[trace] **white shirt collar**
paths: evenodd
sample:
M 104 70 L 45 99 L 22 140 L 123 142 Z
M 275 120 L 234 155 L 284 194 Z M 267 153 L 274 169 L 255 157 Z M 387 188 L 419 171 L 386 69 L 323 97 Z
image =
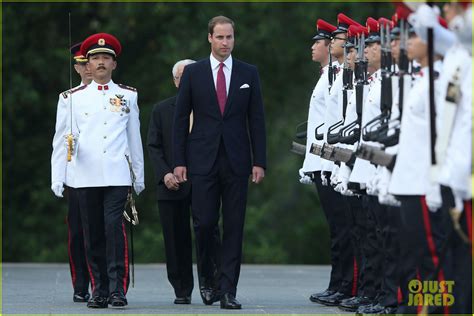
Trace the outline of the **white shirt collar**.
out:
M 210 59 L 211 69 L 213 69 L 213 70 L 219 67 L 220 63 L 211 53 L 210 55 Z M 231 70 L 232 68 L 233 62 L 231 54 L 223 63 L 224 63 L 225 67 Z

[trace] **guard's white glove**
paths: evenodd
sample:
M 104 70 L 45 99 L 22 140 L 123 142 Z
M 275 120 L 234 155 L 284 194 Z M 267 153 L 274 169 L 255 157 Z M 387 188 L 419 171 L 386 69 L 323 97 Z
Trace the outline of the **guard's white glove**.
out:
M 438 24 L 439 9 L 437 10 L 433 8 L 438 8 L 435 6 L 431 7 L 425 4 L 423 4 L 418 7 L 416 13 L 410 15 L 409 17 L 409 21 L 413 21 L 421 26 L 427 27 L 427 28 L 431 27 L 431 28 Z
M 338 176 L 338 183 L 335 189 L 338 193 L 339 192 L 344 195 L 348 196 L 352 196 L 353 192 L 349 190 L 348 189 L 348 185 L 351 172 L 351 170 L 349 167 L 342 163 L 339 169 Z
M 428 207 L 431 212 L 436 212 L 442 205 L 441 188 L 439 184 L 437 183 L 431 183 L 429 187 L 428 188 L 426 195 L 426 202 Z
M 384 168 L 380 166 L 378 166 L 372 178 L 368 181 L 367 186 L 367 194 L 372 195 L 378 195 L 379 193 L 379 184 L 383 176 L 383 170 Z
M 463 192 L 452 189 L 452 191 L 454 198 L 455 206 L 455 210 L 461 213 L 464 211 L 463 194 L 464 196 Z
M 299 178 L 300 183 L 305 184 L 312 184 L 313 182 L 310 176 L 306 175 L 304 172 L 303 168 L 300 168 L 299 170 L 300 180 Z
M 145 189 L 145 184 L 143 183 L 134 183 L 133 185 L 135 193 L 138 195 Z
M 64 197 L 63 196 L 64 186 L 62 182 L 55 182 L 51 184 L 51 189 L 56 196 L 60 198 Z
M 394 195 L 390 194 L 388 191 L 389 184 L 391 179 L 391 171 L 384 167 L 380 167 L 378 174 L 378 181 L 376 185 L 378 192 L 378 199 L 380 204 L 399 207 L 401 205 L 400 201 L 396 199 Z
M 394 195 L 387 193 L 383 193 L 385 194 L 379 194 L 378 196 L 378 200 L 380 204 L 390 206 L 400 207 L 401 204 L 399 200 L 396 199 Z
M 326 176 L 327 172 L 325 171 L 321 171 L 321 181 L 323 186 L 328 186 L 328 181 Z
M 339 166 L 338 167 L 335 163 L 334 166 L 332 170 L 332 173 L 330 179 L 330 184 L 333 188 L 334 187 L 338 184 L 339 181 L 338 180 Z

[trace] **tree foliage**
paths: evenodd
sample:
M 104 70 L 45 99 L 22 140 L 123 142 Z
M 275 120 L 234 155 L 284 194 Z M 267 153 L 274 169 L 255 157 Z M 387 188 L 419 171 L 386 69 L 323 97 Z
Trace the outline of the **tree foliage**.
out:
M 72 42 L 77 42 L 96 32 L 110 32 L 119 38 L 124 48 L 114 75 L 114 81 L 138 88 L 142 136 L 145 143 L 149 119 L 153 104 L 177 93 L 172 83 L 171 68 L 177 60 L 187 58 L 200 59 L 208 56 L 207 23 L 211 17 L 222 14 L 231 17 L 236 23 L 236 45 L 233 53 L 234 57 L 256 65 L 260 73 L 265 106 L 268 141 L 268 168 L 265 181 L 259 186 L 250 185 L 245 231 L 244 261 L 248 263 L 325 263 L 329 262 L 328 247 L 328 229 L 314 187 L 301 185 L 298 181 L 298 172 L 303 160 L 288 151 L 297 125 L 306 119 L 309 100 L 319 72 L 316 64 L 311 61 L 312 36 L 316 33 L 315 22 L 319 17 L 335 24 L 337 13 L 343 12 L 364 24 L 366 16 L 391 16 L 391 4 L 328 3 L 3 3 L 3 101 L 3 157 L 3 223 L 3 261 L 66 261 L 66 201 L 55 198 L 50 189 L 50 158 L 58 94 L 69 88 L 68 12 L 72 12 Z M 138 262 L 164 262 L 163 241 L 155 194 L 155 181 L 145 147 L 146 189 L 137 200 L 141 223 L 135 231 L 135 255 Z M 73 86 L 79 83 L 78 76 L 73 72 Z

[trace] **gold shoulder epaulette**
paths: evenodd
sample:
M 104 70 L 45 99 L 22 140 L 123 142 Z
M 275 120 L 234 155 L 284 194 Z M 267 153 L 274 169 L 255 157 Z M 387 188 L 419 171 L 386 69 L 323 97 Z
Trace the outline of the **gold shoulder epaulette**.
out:
M 118 86 L 124 89 L 130 90 L 136 92 L 137 90 L 136 88 L 132 87 L 122 84 L 118 84 Z

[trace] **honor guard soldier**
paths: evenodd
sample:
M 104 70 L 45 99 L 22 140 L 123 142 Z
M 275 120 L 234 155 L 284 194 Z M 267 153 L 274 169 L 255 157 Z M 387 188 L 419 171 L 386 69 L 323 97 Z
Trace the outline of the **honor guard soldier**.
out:
M 137 89 L 112 82 L 112 73 L 117 65 L 116 59 L 121 53 L 121 44 L 112 34 L 98 33 L 87 38 L 81 45 L 81 51 L 88 61 L 87 65 L 94 79 L 89 85 L 85 85 L 71 91 L 72 109 L 69 119 L 72 123 L 72 130 L 76 135 L 70 164 L 74 173 L 67 173 L 67 180 L 77 190 L 84 233 L 87 260 L 92 286 L 92 296 L 87 305 L 90 308 L 120 307 L 127 305 L 126 295 L 129 283 L 128 245 L 122 213 L 132 184 L 137 195 L 144 189 L 143 151 L 140 133 L 139 111 L 137 103 Z
M 91 73 L 87 70 L 86 65 L 87 59 L 81 54 L 80 49 L 81 42 L 74 45 L 70 48 L 70 52 L 74 60 L 74 68 L 81 78 L 81 82 L 79 86 L 60 94 L 57 108 L 56 131 L 53 140 L 53 150 L 51 162 L 52 166 L 52 189 L 55 195 L 59 197 L 63 197 L 63 191 L 66 191 L 68 203 L 68 213 L 66 220 L 68 231 L 68 250 L 70 271 L 74 291 L 73 298 L 73 302 L 87 302 L 89 298 L 89 273 L 87 268 L 84 245 L 84 240 L 79 208 L 79 203 L 75 189 L 71 186 L 71 182 L 66 180 L 66 174 L 71 170 L 70 166 L 67 162 L 66 155 L 65 137 L 68 131 L 68 121 L 66 118 L 70 114 L 71 91 L 88 84 L 92 81 Z
M 328 186 L 328 190 L 332 192 L 330 199 L 328 199 L 328 208 L 334 219 L 334 225 L 331 231 L 331 242 L 335 251 L 333 253 L 336 263 L 337 270 L 331 273 L 338 273 L 341 281 L 337 292 L 332 295 L 314 298 L 316 302 L 328 306 L 338 306 L 342 300 L 349 298 L 355 294 L 356 285 L 354 287 L 355 270 L 355 265 L 354 252 L 351 243 L 350 221 L 351 215 L 350 204 L 347 199 L 337 192 L 330 186 L 331 176 L 333 172 L 337 172 L 338 166 L 331 161 L 327 160 L 321 160 L 321 182 L 322 186 Z M 317 133 L 322 133 L 322 138 L 327 144 L 329 128 L 338 122 L 341 116 L 341 107 L 339 107 L 339 99 L 342 99 L 343 78 L 344 46 L 347 39 L 347 33 L 350 25 L 359 25 L 358 23 L 342 13 L 337 16 L 338 24 L 337 29 L 332 32 L 332 40 L 330 46 L 330 56 L 337 60 L 329 67 L 329 89 L 326 91 L 324 100 L 326 104 L 326 110 L 324 116 L 324 125 L 317 129 Z
M 437 13 L 431 8 L 425 5 L 419 7 L 415 13 L 409 17 L 415 23 L 413 27 L 423 29 L 429 26 L 433 27 L 436 50 L 441 49 L 440 53 L 444 55 L 443 67 L 439 79 L 439 93 L 436 103 L 443 105 L 442 113 L 437 113 L 436 130 L 436 143 L 435 148 L 437 165 L 431 167 L 430 178 L 433 182 L 426 196 L 426 203 L 430 209 L 451 216 L 451 221 L 445 221 L 442 228 L 447 231 L 452 231 L 446 252 L 439 255 L 452 257 L 452 264 L 447 268 L 446 279 L 455 281 L 453 293 L 455 299 L 454 304 L 450 309 L 450 313 L 457 314 L 472 314 L 472 270 L 472 249 L 469 241 L 472 241 L 472 187 L 471 177 L 472 161 L 471 142 L 472 134 L 472 58 L 470 49 L 472 44 L 472 7 L 470 2 L 454 2 L 447 2 L 443 7 L 447 23 L 438 17 L 438 22 L 427 26 L 425 21 L 436 21 Z M 468 43 L 467 47 L 462 44 L 466 38 Z M 449 25 L 450 31 L 444 28 Z
M 312 46 L 312 61 L 320 63 L 320 76 L 311 96 L 308 113 L 307 126 L 307 139 L 305 159 L 302 167 L 299 171 L 300 177 L 300 182 L 304 184 L 310 184 L 315 183 L 322 209 L 327 219 L 330 231 L 331 246 L 331 270 L 330 281 L 328 287 L 325 291 L 311 295 L 310 300 L 316 303 L 318 298 L 334 294 L 338 290 L 341 280 L 341 275 L 338 271 L 337 260 L 338 250 L 334 241 L 336 234 L 334 224 L 333 212 L 331 212 L 331 200 L 335 193 L 330 187 L 321 185 L 321 158 L 309 152 L 312 144 L 314 143 L 322 145 L 323 141 L 315 139 L 315 130 L 319 127 L 324 124 L 324 116 L 326 109 L 326 105 L 324 95 L 328 90 L 329 82 L 328 74 L 329 64 L 329 47 L 331 40 L 332 32 L 336 30 L 335 26 L 321 19 L 317 19 L 317 33 L 313 38 L 314 42 Z
M 428 53 L 427 44 L 411 29 L 407 47 L 407 55 L 410 60 L 416 60 L 422 67 L 421 71 L 417 73 L 414 83 L 405 100 L 401 122 L 399 148 L 388 191 L 401 201 L 400 213 L 400 257 L 404 259 L 400 261 L 400 287 L 402 294 L 402 302 L 396 313 L 417 313 L 417 306 L 408 306 L 408 285 L 410 281 L 418 278 L 422 281 L 432 279 L 443 280 L 442 272 L 439 279 L 434 275 L 439 261 L 439 245 L 443 243 L 444 237 L 443 232 L 438 230 L 441 219 L 440 215 L 429 211 L 425 197 L 430 184 L 429 176 L 430 164 L 429 94 L 428 73 Z M 437 79 L 434 84 L 435 92 L 439 90 Z M 440 65 L 435 63 L 435 67 L 439 70 Z

